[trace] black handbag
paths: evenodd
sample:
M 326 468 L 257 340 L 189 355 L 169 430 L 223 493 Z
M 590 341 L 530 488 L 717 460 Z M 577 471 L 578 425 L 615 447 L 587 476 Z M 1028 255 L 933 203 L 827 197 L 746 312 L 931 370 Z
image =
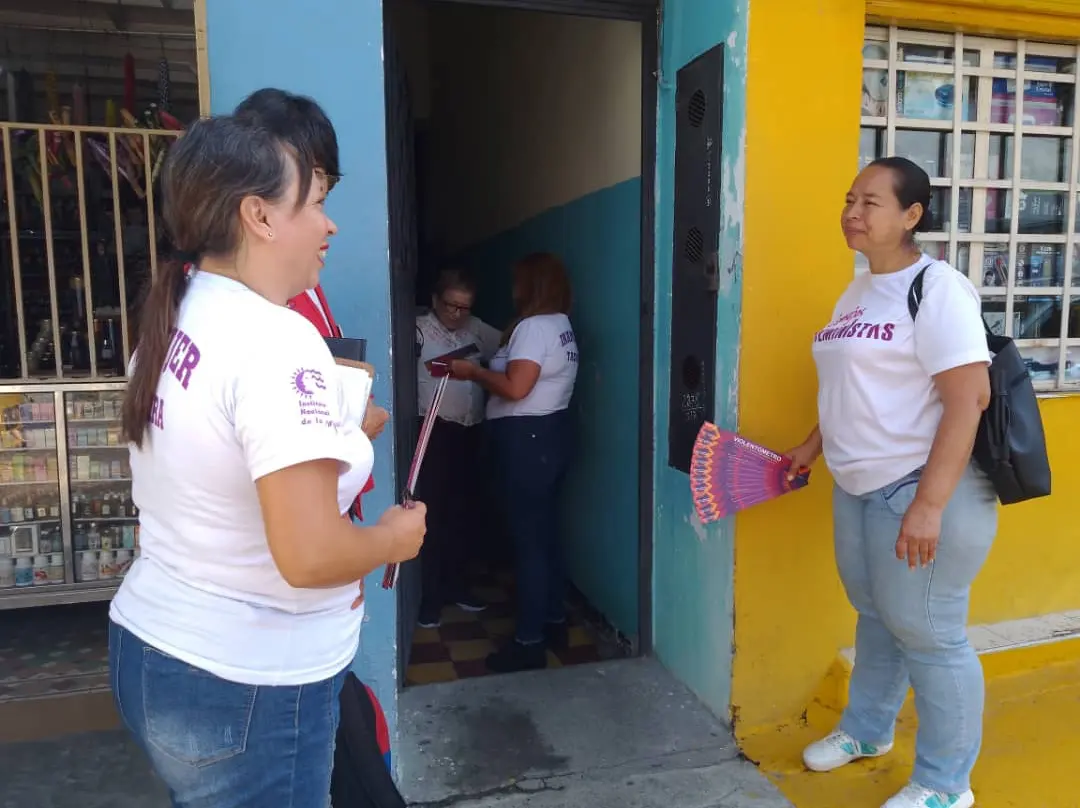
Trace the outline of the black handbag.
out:
M 1051 473 L 1042 421 L 1037 398 L 1027 367 L 1014 341 L 1008 337 L 994 334 L 983 320 L 987 343 L 993 359 L 989 368 L 990 386 L 990 402 L 980 419 L 973 452 L 977 464 L 988 476 L 1002 506 L 1050 495 L 1051 491 Z M 916 318 L 922 298 L 924 275 L 930 264 L 919 272 L 908 289 L 908 307 L 912 320 Z

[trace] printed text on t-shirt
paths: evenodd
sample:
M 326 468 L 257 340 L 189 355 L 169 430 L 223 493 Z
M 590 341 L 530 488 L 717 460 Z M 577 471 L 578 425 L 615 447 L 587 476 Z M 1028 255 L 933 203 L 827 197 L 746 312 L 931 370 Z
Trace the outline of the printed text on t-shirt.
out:
M 578 354 L 576 350 L 576 339 L 573 330 L 568 330 L 560 333 L 560 345 L 565 348 L 569 345 L 573 345 L 575 350 L 567 349 L 566 352 L 567 361 L 578 363 Z
M 341 425 L 332 418 L 331 410 L 326 400 L 327 385 L 322 373 L 318 370 L 311 368 L 299 368 L 292 375 L 292 386 L 299 399 L 299 407 L 302 425 L 325 425 L 335 429 Z
M 814 342 L 823 342 L 846 339 L 865 339 L 885 341 L 891 341 L 894 335 L 895 323 L 880 323 L 870 322 L 862 319 L 866 309 L 858 307 L 852 311 L 845 313 L 816 334 L 814 338 Z

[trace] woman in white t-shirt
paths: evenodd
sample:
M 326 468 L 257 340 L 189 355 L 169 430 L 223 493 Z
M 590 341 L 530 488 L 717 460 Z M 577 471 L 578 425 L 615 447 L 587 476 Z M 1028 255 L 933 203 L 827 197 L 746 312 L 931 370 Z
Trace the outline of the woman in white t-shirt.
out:
M 164 215 L 173 242 L 197 267 L 187 278 L 180 262 L 163 265 L 140 314 L 139 339 L 124 403 L 123 424 L 130 446 L 134 499 L 140 509 L 141 551 L 110 607 L 110 663 L 114 695 L 121 717 L 169 789 L 173 806 L 216 808 L 267 806 L 322 808 L 328 805 L 339 691 L 358 646 L 363 610 L 356 597 L 362 577 L 383 564 L 415 557 L 424 533 L 424 510 L 389 509 L 374 527 L 355 527 L 344 515 L 370 474 L 374 452 L 360 425 L 364 403 L 349 395 L 348 370 L 336 366 L 323 339 L 304 317 L 286 307 L 287 300 L 316 285 L 335 226 L 324 211 L 327 179 L 306 157 L 259 128 L 222 116 L 195 122 L 171 149 L 162 171 Z
M 558 528 L 560 491 L 573 450 L 573 426 L 569 408 L 578 369 L 578 346 L 568 315 L 571 304 L 571 289 L 564 263 L 554 255 L 542 253 L 526 257 L 514 267 L 513 293 L 516 315 L 488 369 L 463 359 L 452 363 L 453 376 L 477 382 L 490 393 L 486 414 L 497 465 L 496 473 L 504 488 L 507 517 L 515 545 L 517 607 L 516 636 L 486 659 L 489 669 L 498 673 L 546 667 L 547 646 L 565 646 L 567 635 L 564 606 L 566 579 Z
M 860 758 L 881 756 L 891 751 L 897 714 L 911 685 L 919 718 L 915 765 L 911 783 L 885 803 L 885 808 L 970 808 L 974 803 L 969 777 L 980 749 L 984 688 L 981 666 L 965 635 L 970 589 L 991 548 L 997 529 L 996 499 L 991 483 L 970 459 L 978 423 L 989 400 L 988 352 L 978 293 L 969 280 L 946 263 L 929 258 L 916 246 L 914 234 L 929 225 L 931 186 L 926 173 L 908 159 L 886 157 L 862 170 L 848 193 L 841 221 L 848 245 L 868 258 L 870 271 L 856 277 L 841 297 L 829 324 L 816 334 L 812 348 L 819 374 L 818 425 L 804 443 L 790 453 L 794 466 L 809 466 L 822 452 L 835 481 L 833 505 L 836 558 L 843 584 L 858 614 L 855 661 L 846 709 L 836 731 L 804 750 L 804 763 L 814 771 L 830 771 Z M 909 315 L 908 296 L 913 280 L 924 270 L 924 288 L 916 320 Z

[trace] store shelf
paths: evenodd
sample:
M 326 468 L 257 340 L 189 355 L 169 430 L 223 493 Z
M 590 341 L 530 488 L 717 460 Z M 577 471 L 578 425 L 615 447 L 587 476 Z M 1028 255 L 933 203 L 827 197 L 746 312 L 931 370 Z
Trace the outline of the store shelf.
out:
M 131 480 L 126 443 L 120 439 L 119 418 L 124 385 L 108 383 L 85 385 L 58 383 L 49 388 L 0 384 L 3 421 L 0 425 L 4 450 L 0 456 L 0 516 L 8 521 L 0 522 L 0 569 L 0 609 L 108 600 L 118 587 L 124 573 L 138 553 L 139 524 L 131 497 Z M 36 584 L 14 587 L 12 573 L 24 576 L 28 557 L 38 577 Z M 27 428 L 33 421 L 58 444 L 54 450 L 41 445 L 47 438 Z M 25 513 L 48 517 L 14 521 L 12 515 Z M 52 580 L 41 581 L 43 567 Z M 34 443 L 33 447 L 18 448 L 18 443 Z M 50 479 L 13 479 L 17 477 L 46 477 Z
M 107 581 L 97 581 L 81 583 L 47 584 L 29 587 L 0 589 L 0 610 L 47 605 L 83 603 L 110 600 L 119 587 L 121 580 L 115 579 Z

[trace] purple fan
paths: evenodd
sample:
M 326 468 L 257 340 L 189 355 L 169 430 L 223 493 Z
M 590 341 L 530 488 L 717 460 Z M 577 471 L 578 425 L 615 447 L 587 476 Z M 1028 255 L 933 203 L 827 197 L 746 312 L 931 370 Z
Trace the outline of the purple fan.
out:
M 736 434 L 722 430 L 711 423 L 704 423 L 700 430 L 694 446 L 690 472 L 691 489 L 697 514 L 703 523 L 711 523 L 751 506 L 765 502 L 808 484 L 810 469 L 801 469 L 792 481 L 788 479 L 791 463 L 787 458 Z

